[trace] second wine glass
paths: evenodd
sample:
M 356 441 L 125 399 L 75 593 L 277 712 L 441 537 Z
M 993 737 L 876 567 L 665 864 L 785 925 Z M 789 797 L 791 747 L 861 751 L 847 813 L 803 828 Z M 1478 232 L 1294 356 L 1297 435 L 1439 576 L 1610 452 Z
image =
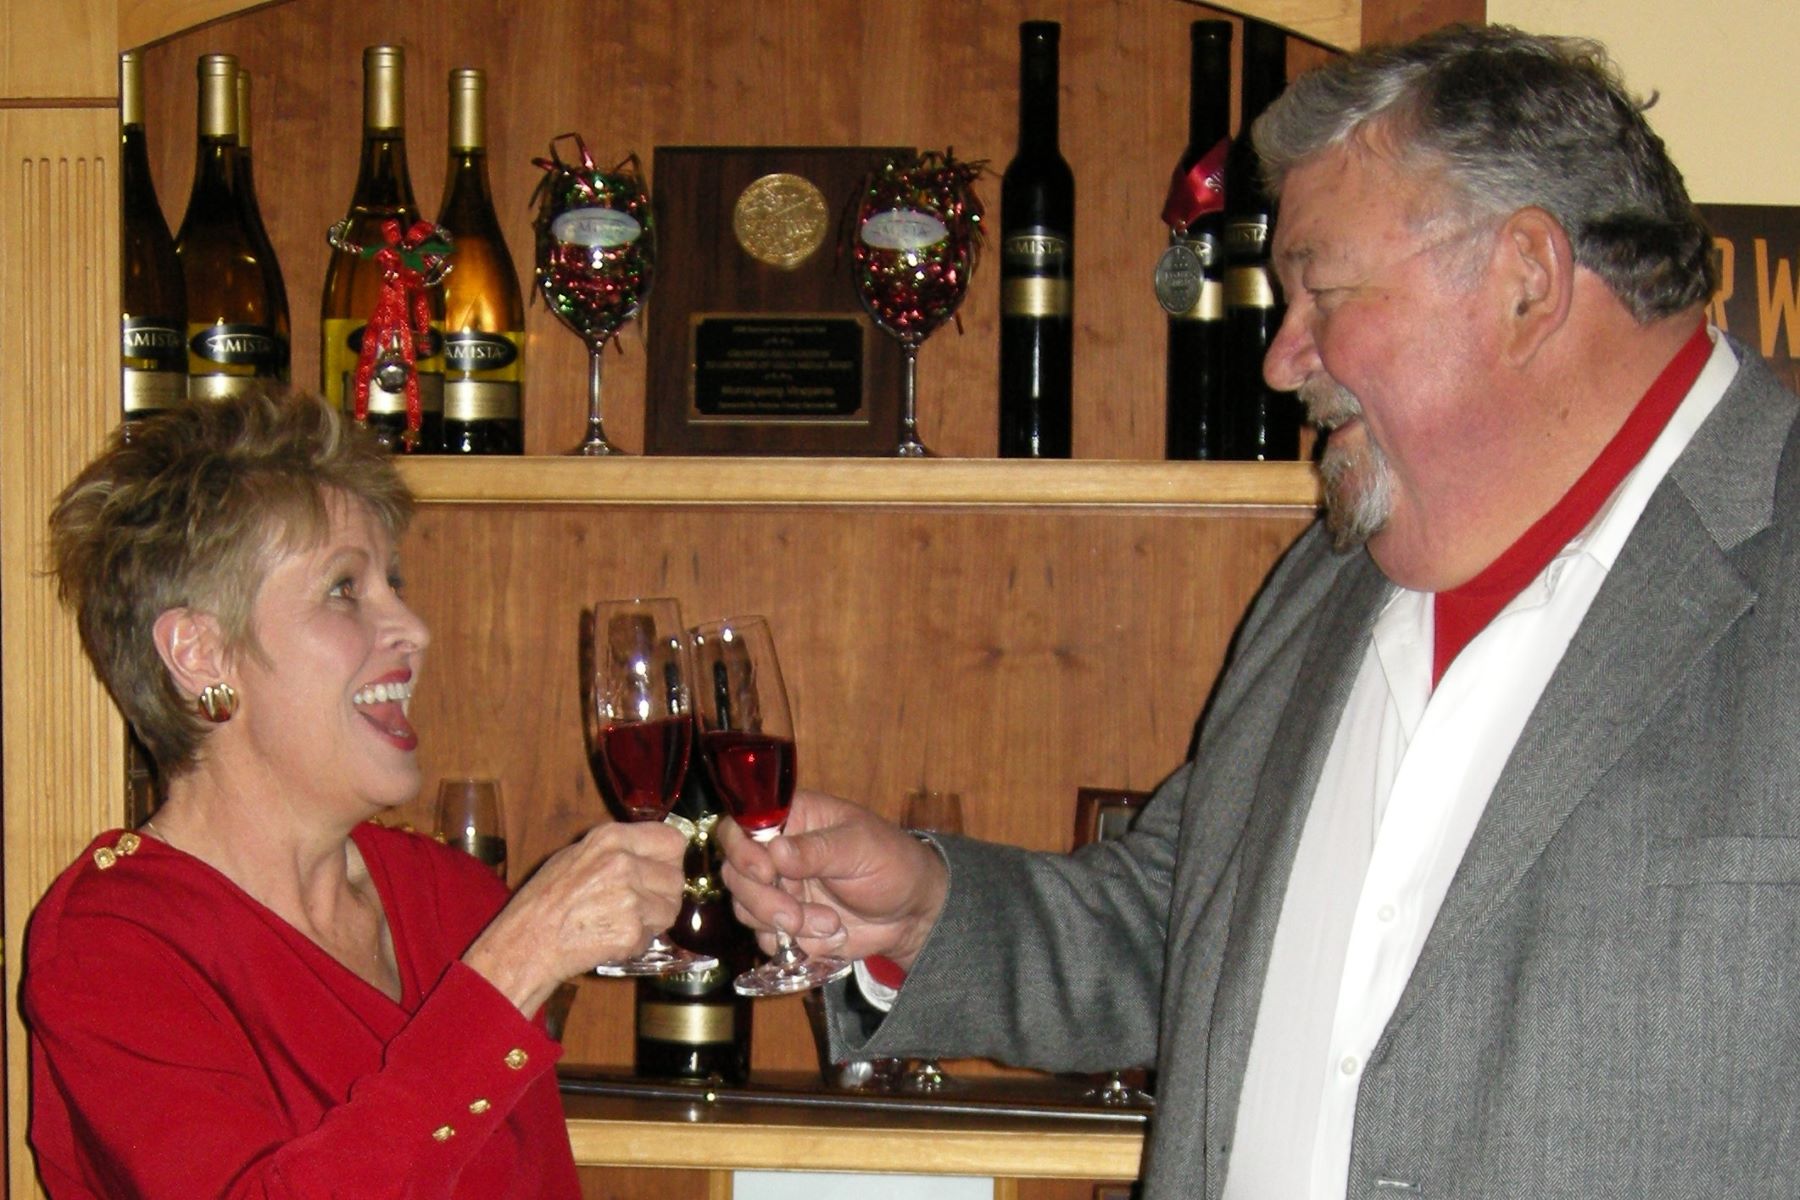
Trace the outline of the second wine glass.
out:
M 678 604 L 670 598 L 600 601 L 593 607 L 589 635 L 584 641 L 586 689 L 584 711 L 588 750 L 594 779 L 616 819 L 627 822 L 662 821 L 678 797 L 688 768 L 693 732 L 689 660 Z M 640 955 L 596 965 L 594 972 L 604 976 L 660 975 L 716 968 L 717 959 L 692 953 L 658 933 Z
M 729 814 L 745 832 L 758 841 L 770 841 L 783 830 L 790 810 L 795 783 L 795 741 L 785 686 L 770 627 L 763 617 L 739 617 L 697 626 L 690 634 L 697 687 L 696 707 L 702 759 Z M 767 962 L 738 976 L 733 985 L 742 995 L 771 996 L 806 991 L 849 973 L 852 964 L 842 958 L 805 955 L 785 933 L 777 933 L 778 952 Z

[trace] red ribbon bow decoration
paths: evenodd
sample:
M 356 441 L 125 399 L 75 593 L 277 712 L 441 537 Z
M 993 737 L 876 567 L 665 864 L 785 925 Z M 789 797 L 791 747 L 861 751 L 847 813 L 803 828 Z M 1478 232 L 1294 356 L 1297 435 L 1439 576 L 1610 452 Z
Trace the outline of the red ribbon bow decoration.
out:
M 335 248 L 373 259 L 381 272 L 382 287 L 364 328 L 353 382 L 354 417 L 360 425 L 367 422 L 370 384 L 379 379 L 384 391 L 403 390 L 406 398 L 406 429 L 402 436 L 402 449 L 408 453 L 417 447 L 422 419 L 417 367 L 420 345 L 426 347 L 426 358 L 432 353 L 428 288 L 438 285 L 451 269 L 452 239 L 448 233 L 430 222 L 418 220 L 402 234 L 399 221 L 390 218 L 381 223 L 384 245 L 371 249 L 355 244 L 348 239 L 348 219 L 333 226 L 328 239 Z

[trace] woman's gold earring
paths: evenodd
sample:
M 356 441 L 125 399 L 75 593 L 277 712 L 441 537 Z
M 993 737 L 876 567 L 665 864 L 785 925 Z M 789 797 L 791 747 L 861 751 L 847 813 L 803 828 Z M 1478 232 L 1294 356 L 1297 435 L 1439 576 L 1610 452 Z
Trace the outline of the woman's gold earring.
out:
M 228 721 L 236 711 L 238 699 L 234 689 L 227 683 L 219 682 L 203 686 L 198 697 L 198 710 L 210 723 L 219 724 Z

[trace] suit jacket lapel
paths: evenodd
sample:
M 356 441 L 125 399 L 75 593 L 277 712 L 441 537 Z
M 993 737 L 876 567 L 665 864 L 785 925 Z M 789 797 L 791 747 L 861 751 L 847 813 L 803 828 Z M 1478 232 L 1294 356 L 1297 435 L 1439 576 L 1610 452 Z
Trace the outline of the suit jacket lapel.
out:
M 1377 1053 L 1441 978 L 1440 968 L 1469 945 L 1543 851 L 1567 817 L 1642 733 L 1686 672 L 1755 601 L 1755 590 L 1733 566 L 1727 552 L 1768 523 L 1781 448 L 1793 416 L 1792 402 L 1739 346 L 1740 374 L 1650 502 L 1533 712 L 1486 807 Z
M 1208 1147 L 1229 1144 L 1273 941 L 1285 894 L 1286 882 L 1335 728 L 1364 656 L 1372 624 L 1392 586 L 1361 552 L 1339 575 L 1303 643 L 1290 649 L 1302 659 L 1273 738 L 1239 847 L 1234 902 L 1212 1019 L 1207 1107 Z M 1208 1172 L 1208 1194 L 1216 1196 L 1223 1183 L 1222 1172 Z

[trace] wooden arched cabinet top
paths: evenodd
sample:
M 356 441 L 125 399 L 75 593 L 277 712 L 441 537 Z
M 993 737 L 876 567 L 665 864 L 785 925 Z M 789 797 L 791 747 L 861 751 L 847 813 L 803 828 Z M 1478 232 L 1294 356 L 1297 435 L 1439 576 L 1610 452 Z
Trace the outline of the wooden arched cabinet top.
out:
M 1395 9 L 1391 0 L 1234 0 L 1230 5 L 1214 5 L 1241 15 L 1256 17 L 1277 24 L 1310 40 L 1333 49 L 1353 49 L 1365 40 L 1365 9 Z M 120 50 L 146 45 L 210 22 L 290 0 L 126 0 L 121 0 L 118 11 L 118 46 Z

